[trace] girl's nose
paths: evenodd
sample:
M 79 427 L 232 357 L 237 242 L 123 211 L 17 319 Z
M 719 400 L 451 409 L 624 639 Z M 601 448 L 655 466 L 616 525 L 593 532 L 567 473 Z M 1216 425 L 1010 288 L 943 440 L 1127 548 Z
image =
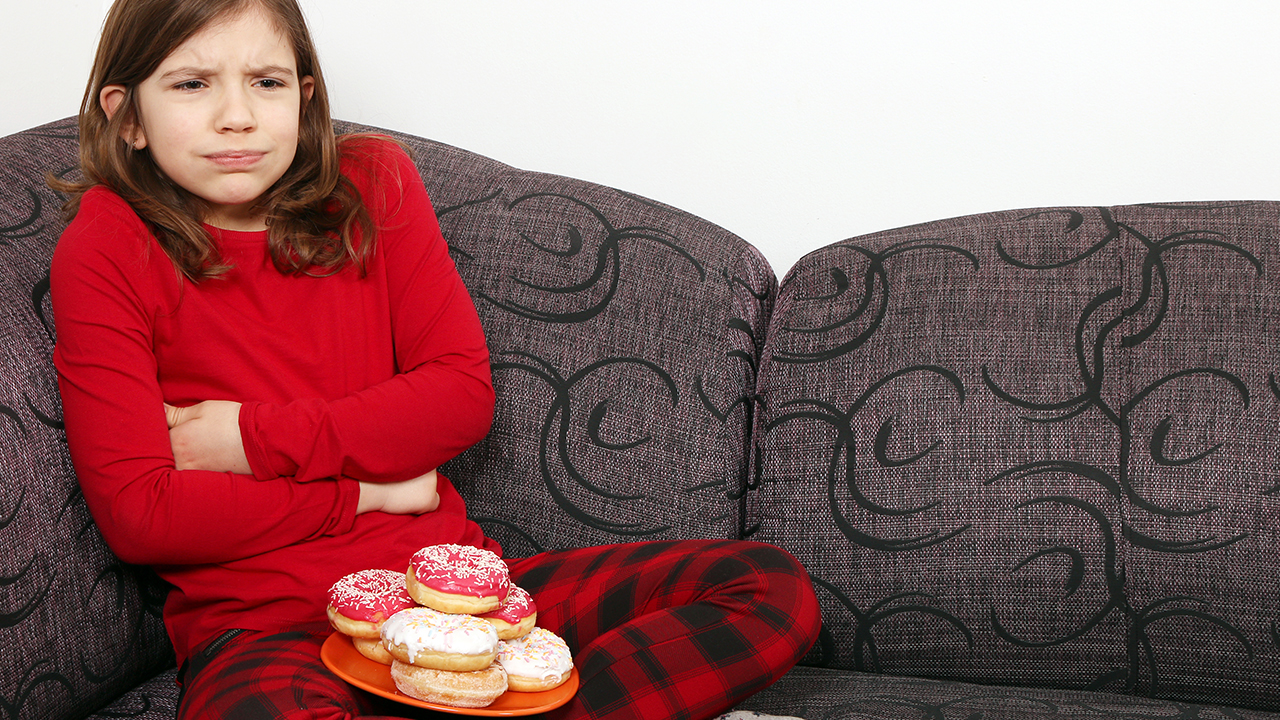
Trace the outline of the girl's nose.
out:
M 216 121 L 219 132 L 241 132 L 253 129 L 255 125 L 255 119 L 247 88 L 231 87 L 224 91 L 219 108 L 219 113 Z

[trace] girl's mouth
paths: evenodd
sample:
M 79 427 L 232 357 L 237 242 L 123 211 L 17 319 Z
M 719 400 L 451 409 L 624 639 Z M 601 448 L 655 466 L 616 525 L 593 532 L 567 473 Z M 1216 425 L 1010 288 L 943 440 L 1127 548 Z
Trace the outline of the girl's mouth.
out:
M 222 167 L 232 169 L 241 169 L 251 167 L 264 157 L 266 153 L 254 151 L 227 151 L 206 155 L 207 159 Z

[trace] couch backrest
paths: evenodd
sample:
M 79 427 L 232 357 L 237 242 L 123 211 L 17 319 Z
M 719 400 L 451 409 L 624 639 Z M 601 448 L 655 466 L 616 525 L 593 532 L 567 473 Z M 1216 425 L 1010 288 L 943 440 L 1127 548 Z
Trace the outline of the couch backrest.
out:
M 477 305 L 491 351 L 497 399 L 494 427 L 486 439 L 443 468 L 467 500 L 469 511 L 512 557 L 525 556 L 541 550 L 639 540 L 738 536 L 746 475 L 755 374 L 768 311 L 777 284 L 771 269 L 756 249 L 719 227 L 671 207 L 588 182 L 516 169 L 467 151 L 399 133 L 389 133 L 413 149 L 456 264 Z
M 970 216 L 847 240 L 807 255 L 788 275 L 779 291 L 760 371 L 754 480 L 748 503 L 748 533 L 792 550 L 811 569 L 824 609 L 824 638 L 805 661 L 810 664 L 980 682 L 1102 689 L 1213 703 L 1280 708 L 1275 682 L 1280 670 L 1280 517 L 1280 280 L 1280 203 L 1260 203 L 1044 209 Z
M 78 165 L 75 123 L 61 122 L 0 139 L 0 649 L 0 716 L 36 720 L 81 717 L 174 661 L 159 614 L 165 591 L 150 572 L 119 562 L 106 546 L 88 514 L 67 454 L 61 423 L 61 405 L 51 358 L 54 338 L 48 288 L 49 257 L 63 226 L 59 219 L 63 198 L 46 188 L 44 173 L 62 173 Z

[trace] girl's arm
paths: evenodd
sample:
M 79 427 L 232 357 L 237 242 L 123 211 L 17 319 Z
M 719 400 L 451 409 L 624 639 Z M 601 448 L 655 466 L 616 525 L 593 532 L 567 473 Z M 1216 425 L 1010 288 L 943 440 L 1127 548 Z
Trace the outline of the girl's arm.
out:
M 491 425 L 494 402 L 487 347 L 474 305 L 455 268 L 416 167 L 399 146 L 385 140 L 365 140 L 358 151 L 369 157 L 349 170 L 379 228 L 379 261 L 371 262 L 370 274 L 385 273 L 398 373 L 386 381 L 337 400 L 303 399 L 286 404 L 246 403 L 239 409 L 238 418 L 244 453 L 255 477 L 261 480 L 287 476 L 304 482 L 337 475 L 370 482 L 391 482 L 417 476 L 439 466 L 484 437 Z
M 259 482 L 243 474 L 175 469 L 152 341 L 153 287 L 174 278 L 172 266 L 157 247 L 144 254 L 146 230 L 121 201 L 86 198 L 79 216 L 58 243 L 50 272 L 58 342 L 54 351 L 69 449 L 88 507 L 110 547 L 126 562 L 153 564 L 209 563 L 238 559 L 318 536 L 343 534 L 352 527 L 360 499 L 360 485 L 352 479 L 330 479 L 308 484 Z
M 246 474 L 250 473 L 243 451 L 237 419 L 240 403 L 228 401 L 207 401 L 187 407 L 164 406 L 176 465 L 180 469 L 196 468 Z M 420 514 L 433 511 L 439 506 L 436 471 L 432 470 L 419 477 L 392 483 L 359 482 L 359 502 L 356 513 L 379 511 L 394 514 Z
M 393 483 L 359 483 L 360 493 L 357 514 L 367 512 L 378 511 L 390 514 L 410 514 L 417 515 L 435 511 L 441 502 L 437 490 L 438 477 L 437 471 L 433 470 L 419 477 Z

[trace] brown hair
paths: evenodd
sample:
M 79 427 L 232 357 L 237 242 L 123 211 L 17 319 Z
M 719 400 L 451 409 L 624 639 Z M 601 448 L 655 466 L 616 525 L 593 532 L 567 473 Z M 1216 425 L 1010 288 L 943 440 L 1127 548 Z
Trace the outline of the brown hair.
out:
M 208 25 L 257 7 L 274 21 L 295 52 L 298 76 L 314 78 L 313 94 L 301 103 L 298 148 L 291 167 L 257 202 L 266 213 L 271 257 L 281 273 L 331 274 L 352 263 L 363 273 L 374 239 L 372 223 L 358 191 L 339 170 L 339 139 L 335 137 L 325 84 L 306 22 L 295 0 L 117 0 L 107 16 L 79 116 L 82 183 L 50 179 L 51 186 L 72 196 L 63 211 L 69 220 L 77 212 L 83 192 L 101 183 L 127 201 L 150 228 L 178 271 L 195 281 L 220 275 L 230 269 L 201 221 L 209 209 L 207 203 L 166 178 L 145 150 L 135 151 L 122 138 L 122 131 L 137 120 L 137 89 L 176 48 Z M 100 91 L 107 85 L 123 85 L 126 92 L 117 112 L 109 119 L 99 103 Z

